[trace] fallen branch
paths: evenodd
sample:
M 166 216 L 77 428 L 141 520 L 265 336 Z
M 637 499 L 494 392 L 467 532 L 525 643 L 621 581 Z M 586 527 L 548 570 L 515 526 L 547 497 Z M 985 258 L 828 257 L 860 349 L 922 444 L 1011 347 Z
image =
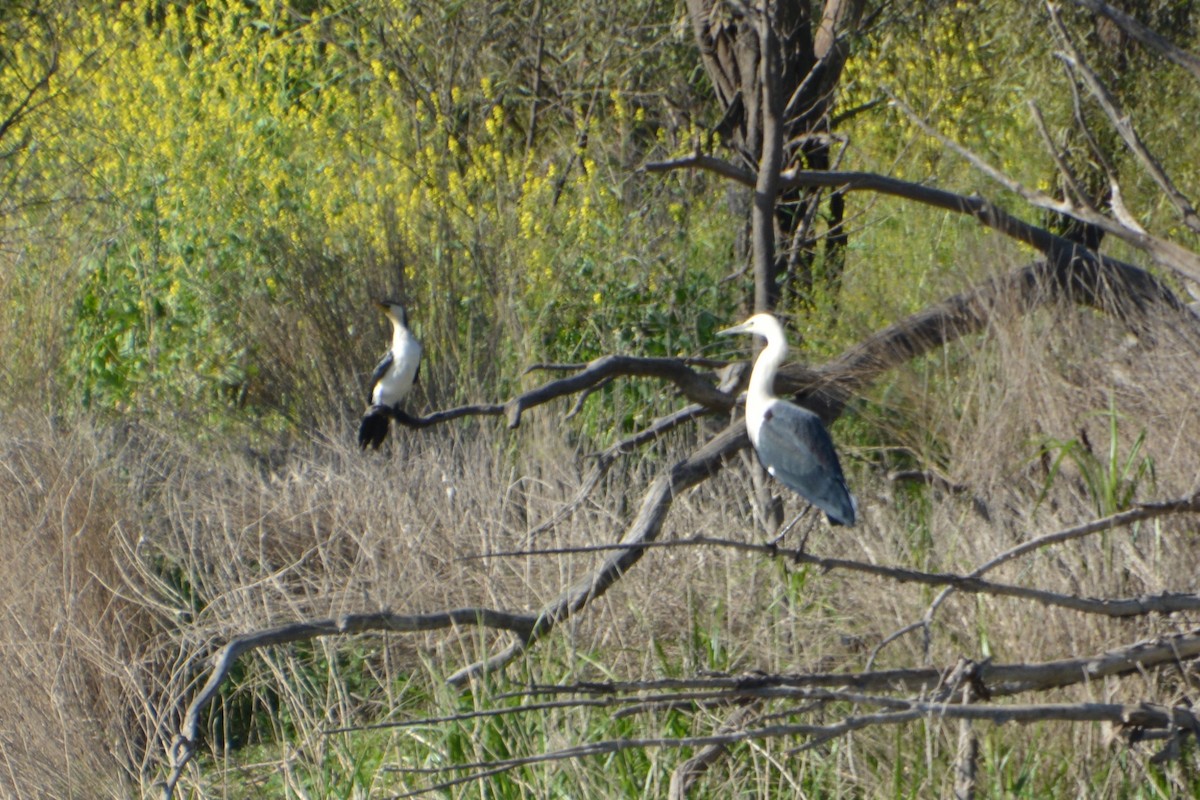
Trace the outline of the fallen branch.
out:
M 999 566 L 1040 549 L 1146 520 L 1177 513 L 1200 513 L 1200 494 L 1191 497 L 1157 503 L 1141 504 L 1136 508 L 1029 540 L 997 555 L 965 576 L 964 580 L 976 579 Z M 1163 595 L 1124 599 L 1089 600 L 1075 610 L 1114 616 L 1134 616 L 1152 612 L 1167 613 L 1174 611 L 1192 610 L 1200 600 L 1200 594 L 1161 594 Z M 930 652 L 932 618 L 951 594 L 962 586 L 950 584 L 931 603 L 921 620 L 909 624 L 889 635 L 874 649 L 869 664 L 886 645 L 915 630 L 923 630 L 925 634 L 925 652 Z
M 1189 707 L 1140 704 L 1097 703 L 990 706 L 937 703 L 913 700 L 906 703 L 907 708 L 847 717 L 834 725 L 819 725 L 800 723 L 771 725 L 694 737 L 622 738 L 584 744 L 531 756 L 451 765 L 439 768 L 414 770 L 394 767 L 389 770 L 402 773 L 421 773 L 475 770 L 473 774 L 452 779 L 397 796 L 413 797 L 439 791 L 525 766 L 611 754 L 632 749 L 671 748 L 724 748 L 741 742 L 799 736 L 809 737 L 810 741 L 798 750 L 806 749 L 853 732 L 876 726 L 904 724 L 923 719 L 980 721 L 1000 725 L 1008 723 L 1036 724 L 1048 721 L 1106 722 L 1119 726 L 1128 739 L 1138 738 L 1143 730 L 1158 730 L 1195 734 L 1200 728 L 1200 720 Z
M 180 731 L 175 737 L 170 748 L 171 771 L 163 786 L 163 797 L 170 800 L 186 766 L 195 754 L 203 711 L 213 700 L 241 656 L 256 649 L 312 639 L 322 636 L 380 631 L 397 632 L 414 632 L 470 626 L 487 627 L 511 631 L 521 638 L 530 636 L 537 622 L 536 617 L 482 608 L 464 608 L 446 612 L 412 615 L 402 615 L 385 612 L 346 615 L 338 618 L 294 623 L 234 637 L 214 655 L 212 670 L 205 685 L 188 706 Z
M 948 700 L 947 680 L 955 668 L 920 667 L 852 672 L 729 675 L 645 680 L 584 682 L 568 685 L 536 685 L 527 688 L 523 693 L 537 695 L 574 694 L 619 696 L 627 693 L 725 689 L 753 696 L 766 689 L 782 688 L 805 689 L 834 689 L 859 692 L 909 692 Z M 971 664 L 971 675 L 977 698 L 992 700 L 1032 692 L 1063 688 L 1111 677 L 1121 677 L 1200 659 L 1200 626 L 1180 633 L 1134 643 L 1099 654 L 1037 663 L 998 664 L 988 661 Z M 833 699 L 862 704 L 880 704 L 867 696 L 845 695 Z M 813 695 L 792 695 L 801 699 L 810 699 Z
M 951 591 L 1026 599 L 1043 605 L 1114 618 L 1120 618 L 1200 610 L 1200 593 L 1164 593 L 1133 598 L 1092 598 L 985 580 L 974 573 L 968 574 L 929 572 L 903 567 L 881 565 L 852 559 L 822 557 L 801 549 L 789 549 L 770 544 L 749 542 L 698 535 L 689 538 L 664 542 L 649 541 L 492 552 L 463 557 L 464 560 L 561 555 L 663 548 L 694 547 L 718 547 L 759 554 L 817 567 L 823 571 L 846 570 L 888 579 L 897 582 L 947 587 L 943 595 Z M 1082 530 L 1092 533 L 1110 529 L 1116 525 L 1097 522 L 1068 531 L 1072 533 Z M 1064 537 L 1060 534 L 1040 538 L 1042 547 L 1053 542 L 1058 535 L 1061 541 L 1080 536 Z M 1139 517 L 1144 519 L 1158 514 Z

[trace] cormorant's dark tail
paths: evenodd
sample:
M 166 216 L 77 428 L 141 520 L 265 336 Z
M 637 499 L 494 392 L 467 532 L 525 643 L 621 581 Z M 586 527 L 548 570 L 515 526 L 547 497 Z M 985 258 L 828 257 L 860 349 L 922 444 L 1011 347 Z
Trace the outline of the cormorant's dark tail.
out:
M 360 448 L 365 450 L 368 445 L 377 450 L 387 436 L 389 428 L 389 418 L 386 412 L 372 407 L 364 416 L 361 421 L 358 436 Z

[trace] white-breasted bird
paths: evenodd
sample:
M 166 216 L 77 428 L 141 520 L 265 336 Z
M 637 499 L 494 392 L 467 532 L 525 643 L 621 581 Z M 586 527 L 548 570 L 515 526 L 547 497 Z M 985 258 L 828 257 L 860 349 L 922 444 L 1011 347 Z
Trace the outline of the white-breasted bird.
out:
M 788 352 L 785 330 L 771 314 L 758 313 L 736 326 L 720 331 L 719 335 L 746 333 L 762 336 L 767 343 L 754 364 L 747 393 L 746 406 L 747 432 L 761 463 L 770 475 L 824 511 L 831 524 L 854 526 L 857 514 L 857 502 L 849 491 L 830 436 L 817 414 L 773 395 L 774 379 Z
M 376 300 L 376 304 L 383 310 L 392 324 L 393 332 L 391 347 L 375 369 L 372 377 L 368 408 L 360 424 L 358 439 L 361 448 L 365 449 L 369 445 L 377 450 L 388 434 L 390 418 L 389 409 L 394 409 L 411 391 L 418 376 L 422 348 L 408 327 L 406 311 L 401 303 L 391 300 Z

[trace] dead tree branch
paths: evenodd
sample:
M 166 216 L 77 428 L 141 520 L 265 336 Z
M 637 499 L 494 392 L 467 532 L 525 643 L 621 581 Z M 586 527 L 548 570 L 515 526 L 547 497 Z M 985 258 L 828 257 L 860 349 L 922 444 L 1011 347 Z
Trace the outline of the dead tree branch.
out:
M 619 355 L 607 355 L 592 361 L 576 374 L 550 382 L 516 396 L 504 403 L 469 405 L 434 413 L 424 417 L 414 417 L 399 409 L 391 408 L 386 409 L 390 416 L 408 427 L 421 428 L 467 416 L 507 416 L 509 429 L 519 427 L 523 412 L 556 399 L 592 389 L 598 385 L 617 376 L 661 378 L 673 382 L 687 399 L 711 409 L 727 411 L 733 407 L 735 399 L 714 387 L 711 374 L 702 374 L 692 369 L 685 359 L 640 357 Z
M 999 566 L 1043 548 L 1092 535 L 1101 532 L 1170 514 L 1200 512 L 1200 494 L 1161 503 L 1143 504 L 1136 508 L 1029 540 L 999 554 L 964 577 L 964 583 L 976 579 Z M 1122 599 L 1086 600 L 1082 598 L 1072 598 L 1080 605 L 1070 606 L 1076 610 L 1113 616 L 1133 616 L 1145 613 L 1191 610 L 1182 607 L 1191 605 L 1193 601 L 1200 601 L 1200 596 L 1193 594 L 1172 594 Z M 882 648 L 904 635 L 918 629 L 924 630 L 926 653 L 931 646 L 932 623 L 937 611 L 954 591 L 961 590 L 961 586 L 950 584 L 931 602 L 922 619 L 905 626 L 887 637 L 875 648 L 870 660 L 874 660 Z M 1123 613 L 1142 608 L 1141 612 Z
M 468 556 L 473 559 L 547 556 L 660 548 L 695 547 L 719 547 L 784 559 L 816 567 L 825 572 L 840 570 L 862 573 L 898 582 L 947 587 L 937 599 L 941 600 L 952 591 L 1022 599 L 1048 606 L 1064 608 L 1084 613 L 1115 618 L 1142 616 L 1153 613 L 1169 613 L 1200 610 L 1200 595 L 1193 593 L 1166 593 L 1128 598 L 1091 598 L 985 580 L 976 573 L 966 575 L 928 572 L 909 568 L 883 565 L 851 559 L 822 557 L 803 550 L 782 548 L 772 545 L 702 536 L 695 536 L 687 539 L 664 542 L 641 542 L 499 552 Z M 1058 542 L 1117 527 L 1105 520 L 1035 540 L 1042 547 Z M 1137 517 L 1144 520 L 1158 514 Z M 1023 554 L 1037 548 L 1021 549 Z M 905 633 L 915 627 L 906 625 Z M 1200 507 L 1186 509 L 1200 512 Z M 1063 533 L 1074 534 L 1060 539 Z
M 313 639 L 321 636 L 381 631 L 396 632 L 413 632 L 473 626 L 508 630 L 522 638 L 530 637 L 537 623 L 536 617 L 484 608 L 465 608 L 444 612 L 414 615 L 402 615 L 385 612 L 346 615 L 340 618 L 299 622 L 234 637 L 214 655 L 212 672 L 204 686 L 188 706 L 183 723 L 171 746 L 171 771 L 163 786 L 163 797 L 170 800 L 184 770 L 194 755 L 199 738 L 202 713 L 215 697 L 232 669 L 243 655 L 257 649 Z
M 1150 50 L 1159 53 L 1175 64 L 1191 73 L 1196 79 L 1200 81 L 1200 57 L 1178 47 L 1155 31 L 1124 12 L 1101 0 L 1074 0 L 1075 4 L 1107 18 L 1117 25 L 1124 32 Z
M 1052 3 L 1046 2 L 1054 29 L 1068 51 L 1062 56 L 1072 72 L 1080 77 L 1130 151 L 1158 186 L 1164 196 L 1168 198 L 1175 207 L 1185 225 L 1194 232 L 1200 231 L 1200 218 L 1190 200 L 1181 192 L 1149 150 L 1137 132 L 1130 117 L 1121 109 L 1117 100 L 1098 78 L 1076 46 L 1073 39 Z
M 1020 197 L 1034 207 L 1064 215 L 1094 226 L 1144 252 L 1161 266 L 1174 271 L 1194 281 L 1200 281 L 1200 256 L 1180 245 L 1126 225 L 1099 212 L 1062 200 L 1026 186 L 990 163 L 981 156 L 938 130 L 899 98 L 893 96 L 892 100 L 895 106 L 927 135 L 958 155 L 987 177 Z M 1072 243 L 1074 249 L 1088 253 L 1082 246 Z
M 1200 719 L 1186 706 L 1104 703 L 1012 705 L 1008 706 L 957 704 L 913 700 L 906 703 L 906 708 L 846 717 L 838 723 L 826 725 L 799 723 L 769 725 L 696 737 L 617 739 L 589 743 L 531 756 L 455 765 L 433 770 L 441 773 L 457 770 L 472 770 L 476 772 L 404 794 L 399 797 L 412 797 L 442 790 L 523 766 L 611 754 L 630 749 L 671 748 L 721 748 L 747 741 L 802 736 L 811 740 L 797 749 L 806 749 L 856 731 L 875 726 L 905 724 L 922 719 L 979 721 L 1000 725 L 1008 723 L 1036 724 L 1048 721 L 1107 722 L 1118 726 L 1128 738 L 1140 737 L 1142 731 L 1165 731 L 1196 734 L 1200 729 Z M 431 771 L 401 769 L 406 773 Z
M 972 216 L 983 225 L 1044 253 L 1048 259 L 994 280 L 995 286 L 988 292 L 986 284 L 927 310 L 942 321 L 965 325 L 971 333 L 981 327 L 972 321 L 972 306 L 980 300 L 1000 297 L 1003 289 L 1018 298 L 1035 305 L 1045 302 L 1047 285 L 1060 293 L 1064 299 L 1117 312 L 1128 321 L 1154 308 L 1191 314 L 1166 284 L 1144 270 L 1120 260 L 1093 253 L 1077 243 L 1019 219 L 978 196 L 967 196 L 873 173 L 790 170 L 781 175 L 780 190 L 799 187 L 828 187 L 848 192 L 863 191 L 894 196 L 936 208 Z M 750 174 L 711 156 L 697 156 L 649 164 L 643 169 L 653 172 L 684 168 L 706 169 L 752 186 Z M 1200 275 L 1200 258 L 1172 243 L 1155 240 L 1152 244 L 1170 267 Z M 1098 213 L 1078 217 L 1087 223 L 1098 217 L 1109 227 L 1130 234 L 1128 229 Z M 905 321 L 914 334 L 931 332 L 933 326 L 919 323 L 921 313 Z M 1046 197 L 1053 210 L 1069 213 L 1065 205 Z M 888 358 L 886 370 L 902 361 Z M 899 339 L 913 338 L 902 333 Z

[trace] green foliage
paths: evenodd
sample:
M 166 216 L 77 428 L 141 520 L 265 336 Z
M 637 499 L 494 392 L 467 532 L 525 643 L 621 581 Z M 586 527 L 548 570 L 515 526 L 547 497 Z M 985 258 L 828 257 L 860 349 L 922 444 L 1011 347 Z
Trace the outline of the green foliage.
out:
M 32 127 L 31 170 L 57 192 L 95 198 L 77 212 L 86 223 L 81 241 L 74 317 L 61 378 L 91 407 L 150 410 L 160 401 L 217 410 L 280 411 L 291 420 L 310 420 L 359 405 L 360 383 L 385 339 L 365 300 L 370 293 L 405 296 L 427 349 L 426 388 L 440 402 L 506 393 L 528 360 L 557 360 L 618 343 L 679 351 L 697 343 L 675 333 L 693 324 L 695 308 L 709 306 L 728 230 L 696 180 L 631 177 L 636 161 L 691 134 L 665 125 L 661 103 L 668 90 L 644 91 L 659 70 L 676 67 L 688 41 L 667 37 L 646 48 L 653 29 L 630 27 L 631 38 L 615 47 L 590 34 L 613 21 L 600 14 L 582 28 L 549 18 L 541 31 L 525 28 L 498 39 L 493 17 L 438 5 L 322 4 L 301 10 L 223 2 L 187 6 L 149 2 L 103 13 L 64 8 L 105 67 L 55 107 L 57 124 Z M 619 72 L 624 61 L 638 59 L 639 70 L 618 81 L 548 58 L 539 79 L 562 95 L 528 99 L 532 73 L 516 67 L 515 54 L 537 34 L 550 49 L 580 47 Z M 310 363 L 280 343 L 279 328 L 294 328 L 322 343 Z M 313 394 L 283 382 L 268 361 L 281 358 L 309 384 L 334 376 L 327 392 Z M 656 7 L 619 4 L 618 12 L 643 21 Z M 664 315 L 642 335 L 642 312 Z M 470 60 L 447 61 L 446 52 L 472 52 Z M 50 219 L 30 211 L 30 227 Z M 297 264 L 327 265 L 310 273 Z

